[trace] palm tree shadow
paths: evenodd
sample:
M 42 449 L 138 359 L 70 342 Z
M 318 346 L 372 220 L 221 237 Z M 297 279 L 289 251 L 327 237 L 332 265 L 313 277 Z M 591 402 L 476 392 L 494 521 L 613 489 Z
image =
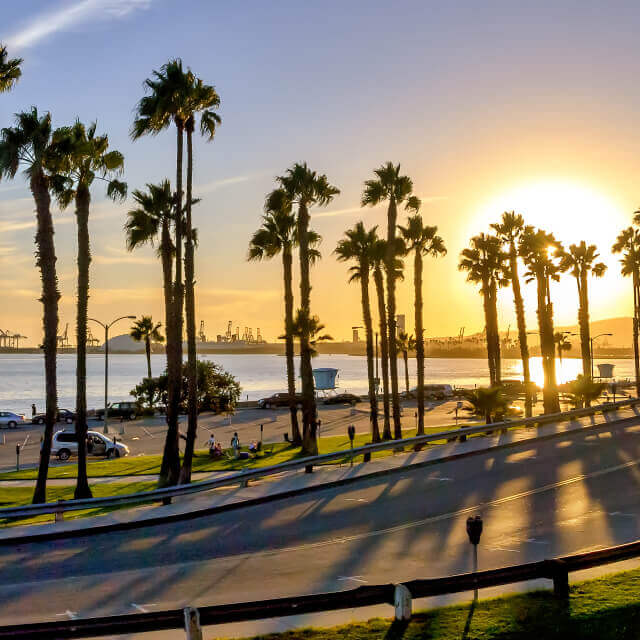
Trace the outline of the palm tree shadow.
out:
M 394 620 L 384 636 L 384 640 L 402 640 L 410 622 L 409 620 Z

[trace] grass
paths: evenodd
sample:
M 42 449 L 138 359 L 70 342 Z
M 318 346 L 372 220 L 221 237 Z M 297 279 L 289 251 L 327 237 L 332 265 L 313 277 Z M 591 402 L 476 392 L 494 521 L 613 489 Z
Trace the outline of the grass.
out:
M 126 494 L 152 490 L 156 487 L 156 482 L 141 481 L 139 482 L 113 483 L 104 483 L 91 486 L 93 497 L 102 497 Z M 0 507 L 4 508 L 20 506 L 30 504 L 33 494 L 33 487 L 0 487 Z M 47 502 L 73 499 L 74 486 L 48 486 L 47 491 Z M 8 526 L 38 524 L 54 521 L 54 514 L 45 514 L 38 516 L 16 520 L 0 519 L 0 526 Z M 104 515 L 120 507 L 102 507 L 75 511 L 65 513 L 65 519 L 72 519 L 89 516 Z
M 233 471 L 248 468 L 258 468 L 278 464 L 301 457 L 300 449 L 285 442 L 265 445 L 264 450 L 260 455 L 246 460 L 239 460 L 228 458 L 210 459 L 207 449 L 196 451 L 193 462 L 193 472 Z M 159 474 L 162 455 L 145 455 L 111 460 L 92 461 L 87 464 L 88 477 L 107 477 L 149 475 Z M 350 441 L 346 435 L 325 436 L 319 439 L 319 454 L 345 450 L 345 457 L 331 464 L 349 462 Z M 76 478 L 77 474 L 77 464 L 72 463 L 50 467 L 48 477 L 54 479 Z M 23 469 L 25 470 L 0 473 L 0 480 L 35 480 L 37 476 L 37 469 Z M 354 447 L 361 446 L 372 442 L 369 434 L 355 434 Z M 436 433 L 452 428 L 439 426 L 425 428 L 426 433 Z M 404 438 L 416 436 L 416 429 L 403 430 Z M 374 454 L 374 458 L 392 455 L 393 451 L 385 451 Z
M 615 640 L 636 639 L 640 637 L 640 570 L 634 570 L 572 585 L 568 602 L 559 601 L 550 591 L 538 591 L 481 601 L 475 606 L 467 604 L 444 607 L 416 613 L 408 624 L 377 618 L 361 623 L 354 623 L 326 629 L 307 628 L 276 634 L 256 636 L 262 640 L 488 640 Z

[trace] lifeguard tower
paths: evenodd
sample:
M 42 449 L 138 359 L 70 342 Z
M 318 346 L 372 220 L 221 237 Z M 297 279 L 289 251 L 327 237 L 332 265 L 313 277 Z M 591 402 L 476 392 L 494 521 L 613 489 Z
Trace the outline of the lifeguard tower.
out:
M 328 391 L 332 391 L 336 389 L 336 382 L 339 375 L 339 370 L 334 368 L 317 368 L 312 371 L 314 379 L 314 384 L 316 392 L 320 392 L 324 396 L 326 396 Z

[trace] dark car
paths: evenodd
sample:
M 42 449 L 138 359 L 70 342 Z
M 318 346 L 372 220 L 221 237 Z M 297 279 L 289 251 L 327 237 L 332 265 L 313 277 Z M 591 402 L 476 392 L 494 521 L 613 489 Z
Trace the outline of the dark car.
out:
M 340 393 L 333 395 L 327 396 L 323 401 L 323 403 L 328 405 L 333 404 L 348 404 L 353 406 L 362 400 L 360 397 L 354 394 L 348 393 Z
M 126 419 L 133 420 L 137 417 L 139 410 L 138 405 L 134 402 L 117 402 L 109 405 L 108 410 L 108 417 L 118 417 Z M 104 419 L 104 409 L 96 410 L 96 415 L 97 419 L 102 420 Z
M 56 422 L 64 422 L 67 424 L 71 424 L 75 422 L 76 416 L 75 412 L 65 409 L 59 409 L 57 415 Z M 44 424 L 46 418 L 45 414 L 37 414 L 32 417 L 32 424 Z
M 289 393 L 277 393 L 273 395 L 259 400 L 258 405 L 259 408 L 267 409 L 281 407 L 289 407 Z M 296 406 L 301 409 L 302 406 L 302 394 L 295 394 Z

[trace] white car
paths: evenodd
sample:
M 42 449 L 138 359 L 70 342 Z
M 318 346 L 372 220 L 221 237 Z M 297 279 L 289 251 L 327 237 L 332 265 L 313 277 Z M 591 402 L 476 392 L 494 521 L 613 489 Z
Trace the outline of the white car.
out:
M 129 449 L 124 443 L 117 441 L 115 442 L 105 435 L 94 431 L 87 431 L 87 449 L 88 455 L 111 458 L 127 456 L 130 452 Z M 73 455 L 77 455 L 78 449 L 78 441 L 75 431 L 63 431 L 55 432 L 52 441 L 51 455 L 57 456 L 59 460 L 66 461 Z
M 0 427 L 15 428 L 20 425 L 25 425 L 25 420 L 24 415 L 18 414 L 12 412 L 4 411 L 0 411 Z

